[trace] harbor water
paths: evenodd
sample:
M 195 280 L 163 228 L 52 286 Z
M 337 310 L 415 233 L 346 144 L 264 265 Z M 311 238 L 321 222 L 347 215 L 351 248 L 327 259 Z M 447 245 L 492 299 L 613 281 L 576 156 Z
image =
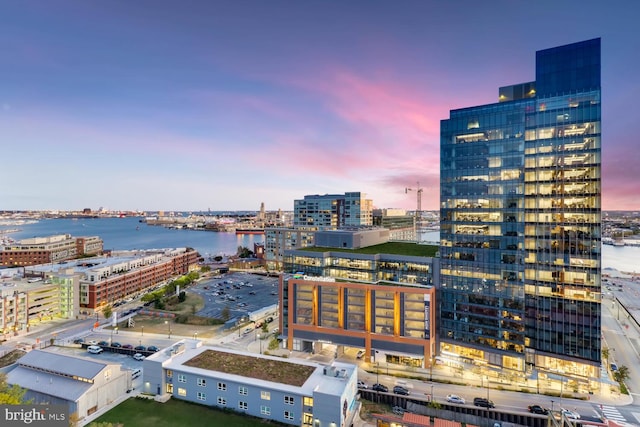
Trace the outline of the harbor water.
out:
M 264 235 L 238 235 L 234 233 L 222 232 L 198 231 L 185 229 L 173 229 L 160 226 L 150 226 L 140 221 L 139 217 L 126 217 L 124 218 L 51 219 L 43 219 L 34 223 L 0 226 L 0 231 L 19 230 L 2 234 L 16 240 L 34 237 L 44 237 L 59 234 L 69 234 L 73 236 L 97 236 L 103 239 L 105 249 L 123 250 L 183 247 L 193 247 L 204 257 L 235 254 L 239 246 L 246 247 L 252 250 L 255 243 L 264 243 Z M 640 273 L 640 246 L 622 246 L 602 245 L 602 270 L 611 269 L 629 273 Z M 422 235 L 421 241 L 432 243 L 439 242 L 439 231 L 430 231 Z

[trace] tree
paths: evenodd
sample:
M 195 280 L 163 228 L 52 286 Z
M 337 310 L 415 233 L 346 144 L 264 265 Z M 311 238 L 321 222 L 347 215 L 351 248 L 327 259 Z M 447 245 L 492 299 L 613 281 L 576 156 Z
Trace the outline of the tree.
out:
M 225 306 L 221 311 L 221 318 L 224 322 L 225 321 L 229 320 L 230 316 L 230 310 L 228 306 Z
M 617 382 L 622 383 L 626 381 L 629 377 L 629 368 L 622 364 L 614 374 L 614 378 Z
M 111 305 L 107 305 L 103 308 L 102 312 L 105 319 L 109 319 L 113 313 L 113 309 L 112 309 Z
M 17 405 L 25 403 L 29 403 L 24 400 L 24 395 L 27 390 L 17 385 L 12 385 L 7 383 L 6 373 L 0 373 L 0 404 Z
M 268 328 L 269 324 L 266 322 L 265 321 L 262 325 L 262 330 L 265 334 L 266 333 L 268 332 Z
M 602 350 L 602 356 L 608 364 L 608 360 L 610 355 L 610 351 L 607 347 L 603 347 Z

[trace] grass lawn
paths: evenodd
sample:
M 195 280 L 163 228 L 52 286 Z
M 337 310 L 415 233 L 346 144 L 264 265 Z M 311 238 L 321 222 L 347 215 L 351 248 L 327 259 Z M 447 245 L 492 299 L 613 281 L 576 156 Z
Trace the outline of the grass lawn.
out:
M 439 248 L 438 246 L 417 244 L 416 243 L 402 242 L 389 242 L 387 243 L 356 249 L 335 248 L 323 247 L 310 247 L 298 249 L 299 250 L 313 252 L 341 252 L 348 253 L 371 254 L 389 254 L 415 256 L 430 257 L 434 257 Z
M 171 399 L 165 403 L 159 403 L 149 399 L 137 398 L 130 398 L 94 421 L 99 422 L 121 423 L 126 427 L 169 427 L 215 425 L 230 427 L 252 427 L 260 424 L 276 426 L 281 426 L 285 424 L 259 419 L 245 415 L 235 414 L 229 411 L 223 411 L 202 405 Z

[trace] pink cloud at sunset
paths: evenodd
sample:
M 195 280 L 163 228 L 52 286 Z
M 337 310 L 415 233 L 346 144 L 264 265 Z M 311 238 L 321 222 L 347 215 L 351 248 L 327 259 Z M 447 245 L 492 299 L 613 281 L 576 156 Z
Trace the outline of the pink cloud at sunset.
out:
M 640 209 L 640 162 L 635 135 L 635 101 L 640 94 L 637 51 L 640 41 L 633 15 L 618 12 L 636 5 L 630 0 L 623 0 L 616 9 L 592 0 L 579 3 L 541 0 L 531 5 L 499 1 L 478 7 L 475 2 L 359 2 L 321 3 L 261 2 L 250 0 L 247 4 L 194 2 L 188 7 L 142 0 L 132 3 L 97 4 L 71 1 L 40 4 L 33 8 L 19 2 L 0 5 L 0 26 L 3 30 L 0 95 L 0 138 L 13 160 L 2 165 L 0 180 L 16 183 L 0 193 L 5 209 L 70 209 L 87 206 L 155 210 L 254 210 L 264 201 L 269 209 L 292 209 L 293 202 L 306 194 L 364 192 L 379 207 L 416 208 L 416 195 L 403 189 L 423 187 L 423 209 L 439 209 L 440 121 L 449 117 L 450 110 L 497 102 L 498 87 L 535 80 L 535 51 L 600 36 L 602 40 L 602 131 L 603 209 Z M 62 182 L 73 182 L 83 199 L 44 177 L 53 174 Z M 144 192 L 131 192 L 129 186 L 144 187 Z

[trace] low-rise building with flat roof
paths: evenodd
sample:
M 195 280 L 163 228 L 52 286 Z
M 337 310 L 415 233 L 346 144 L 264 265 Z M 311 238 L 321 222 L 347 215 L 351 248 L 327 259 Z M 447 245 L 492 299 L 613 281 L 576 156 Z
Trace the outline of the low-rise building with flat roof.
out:
M 143 363 L 143 392 L 159 395 L 169 395 L 174 398 L 210 406 L 229 409 L 259 418 L 271 420 L 291 425 L 314 427 L 350 426 L 357 411 L 357 370 L 355 365 L 336 362 L 328 366 L 306 361 L 292 360 L 271 356 L 253 354 L 219 347 L 203 346 L 201 341 L 188 339 L 181 341 L 146 358 Z
M 107 406 L 127 392 L 131 387 L 131 371 L 124 368 L 120 365 L 44 351 L 33 350 L 18 360 L 16 367 L 7 374 L 7 383 L 27 389 L 24 398 L 36 404 L 68 405 L 69 414 L 76 413 L 80 420 Z

